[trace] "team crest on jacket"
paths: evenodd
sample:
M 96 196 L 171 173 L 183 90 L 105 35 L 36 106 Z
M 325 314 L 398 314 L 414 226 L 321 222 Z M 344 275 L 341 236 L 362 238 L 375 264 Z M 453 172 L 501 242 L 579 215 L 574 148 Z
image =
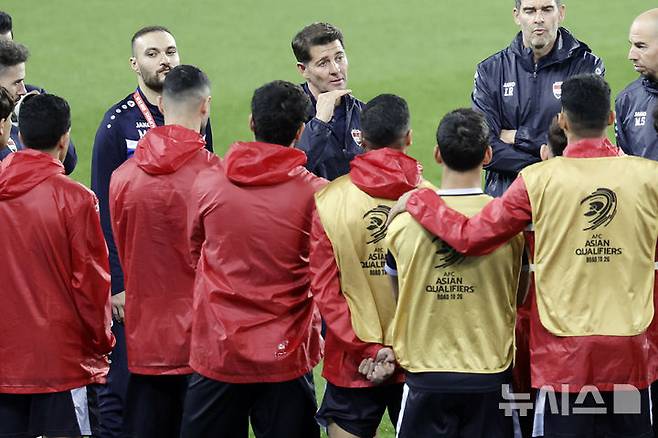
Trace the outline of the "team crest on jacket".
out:
M 557 82 L 555 82 L 552 87 L 554 97 L 559 100 L 560 98 L 561 100 L 562 89 L 561 89 L 563 82 L 561 81 Z
M 605 227 L 612 221 L 616 214 L 617 210 L 617 196 L 612 190 L 605 188 L 599 188 L 582 200 L 580 204 L 586 208 L 584 215 L 586 217 L 588 225 L 583 231 L 594 230 L 602 226 Z
M 366 228 L 369 235 L 367 244 L 374 244 L 379 242 L 385 238 L 387 231 L 386 224 L 391 207 L 384 205 L 378 205 L 378 206 L 365 213 L 363 217 L 366 224 Z
M 438 258 L 438 264 L 434 267 L 437 269 L 444 269 L 449 267 L 453 265 L 457 265 L 463 262 L 465 258 L 465 256 L 456 251 L 456 250 L 437 237 L 435 237 L 432 242 L 433 243 L 438 245 L 437 251 L 435 253 Z
M 351 135 L 355 143 L 360 147 L 362 146 L 362 134 L 361 130 L 357 129 L 352 129 L 351 131 Z

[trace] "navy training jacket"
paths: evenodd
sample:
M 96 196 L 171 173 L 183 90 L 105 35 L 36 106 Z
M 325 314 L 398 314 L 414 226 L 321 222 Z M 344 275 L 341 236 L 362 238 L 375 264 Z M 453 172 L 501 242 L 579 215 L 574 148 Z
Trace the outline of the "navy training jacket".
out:
M 524 47 L 520 31 L 508 47 L 481 62 L 477 67 L 472 102 L 474 109 L 484 114 L 491 132 L 490 137 L 493 154 L 492 162 L 487 167 L 485 191 L 492 196 L 501 196 L 522 169 L 529 165 L 540 161 L 540 146 L 547 142 L 547 133 L 551 120 L 561 109 L 560 99 L 562 82 L 571 76 L 588 73 L 604 75 L 605 69 L 602 60 L 593 54 L 587 45 L 579 41 L 566 29 L 560 28 L 555 46 L 550 53 L 542 58 L 535 64 L 532 50 Z M 517 130 L 515 144 L 506 143 L 499 139 L 501 130 Z
M 615 110 L 616 114 L 615 129 L 617 144 L 626 154 L 638 156 L 658 161 L 658 135 L 654 127 L 653 111 L 658 102 L 658 84 L 644 77 L 640 77 L 624 89 L 617 97 L 615 103 Z
M 138 142 L 148 131 L 149 125 L 141 111 L 133 100 L 133 92 L 113 106 L 106 112 L 96 133 L 92 154 L 91 175 L 91 187 L 99 201 L 101 224 L 108 248 L 109 254 L 112 295 L 125 291 L 123 273 L 112 231 L 109 207 L 109 186 L 112 173 L 124 162 L 134 154 Z M 164 117 L 157 106 L 151 104 L 139 89 L 137 89 L 152 115 L 156 125 L 161 127 L 164 123 Z M 206 130 L 206 149 L 212 152 L 212 133 L 209 121 Z
M 328 180 L 332 180 L 349 173 L 350 168 L 349 164 L 354 157 L 364 152 L 361 143 L 361 134 L 360 113 L 364 103 L 350 95 L 344 96 L 341 105 L 337 107 L 334 116 L 330 122 L 326 123 L 315 118 L 316 101 L 307 84 L 301 84 L 304 90 L 311 99 L 313 106 L 312 116 L 306 124 L 305 129 L 296 147 L 307 154 L 307 162 L 305 166 L 309 171 Z

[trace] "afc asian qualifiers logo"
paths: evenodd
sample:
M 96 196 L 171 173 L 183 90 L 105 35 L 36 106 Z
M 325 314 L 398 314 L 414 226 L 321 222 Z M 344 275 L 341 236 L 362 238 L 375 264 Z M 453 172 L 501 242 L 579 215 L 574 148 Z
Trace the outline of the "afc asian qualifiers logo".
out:
M 361 130 L 356 129 L 352 129 L 351 131 L 351 135 L 355 143 L 360 147 L 362 146 L 362 134 Z
M 561 99 L 562 90 L 562 86 L 563 82 L 561 81 L 557 82 L 555 82 L 552 87 L 553 94 L 556 99 Z
M 364 214 L 363 218 L 366 223 L 366 228 L 369 233 L 369 240 L 365 243 L 370 244 L 374 244 L 379 242 L 385 238 L 387 230 L 386 224 L 391 207 L 384 205 L 378 205 L 378 206 Z
M 605 188 L 598 188 L 597 190 L 582 200 L 580 206 L 585 205 L 587 209 L 583 214 L 588 220 L 589 226 L 582 230 L 585 231 L 594 230 L 602 226 L 606 226 L 612 221 L 616 214 L 617 210 L 617 196 L 612 190 Z
M 463 262 L 466 257 L 458 252 L 453 248 L 437 237 L 435 237 L 432 242 L 434 244 L 438 244 L 438 248 L 435 253 L 439 258 L 439 263 L 434 267 L 437 269 L 443 269 L 449 267 L 453 265 L 457 265 Z

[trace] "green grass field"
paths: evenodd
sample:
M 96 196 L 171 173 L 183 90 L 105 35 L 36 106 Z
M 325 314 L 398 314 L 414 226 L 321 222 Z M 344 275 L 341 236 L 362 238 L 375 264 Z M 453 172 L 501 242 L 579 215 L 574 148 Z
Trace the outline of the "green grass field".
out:
M 73 111 L 73 136 L 79 153 L 79 164 L 73 176 L 85 184 L 89 183 L 91 149 L 96 129 L 106 109 L 133 90 L 137 82 L 128 64 L 131 34 L 141 26 L 155 24 L 167 25 L 177 37 L 182 62 L 196 65 L 206 71 L 213 82 L 213 129 L 216 151 L 222 156 L 232 141 L 251 139 L 247 124 L 251 94 L 256 87 L 275 78 L 299 82 L 290 46 L 291 37 L 304 25 L 313 21 L 330 21 L 343 29 L 350 64 L 349 85 L 356 96 L 365 101 L 382 92 L 392 92 L 405 97 L 410 104 L 415 139 L 411 154 L 424 164 L 427 178 L 438 183 L 439 171 L 432 159 L 435 129 L 441 116 L 455 107 L 468 106 L 475 64 L 510 43 L 517 30 L 511 16 L 513 1 L 472 0 L 468 1 L 441 0 L 427 1 L 372 0 L 319 2 L 244 0 L 240 2 L 200 0 L 185 3 L 171 0 L 145 1 L 57 0 L 5 0 L 1 8 L 13 14 L 16 39 L 30 47 L 32 55 L 27 66 L 27 80 L 69 100 Z M 626 58 L 628 28 L 634 16 L 652 6 L 645 0 L 575 0 L 569 3 L 565 25 L 605 60 L 608 79 L 615 94 L 637 76 Z M 393 437 L 392 428 L 387 424 L 380 437 Z

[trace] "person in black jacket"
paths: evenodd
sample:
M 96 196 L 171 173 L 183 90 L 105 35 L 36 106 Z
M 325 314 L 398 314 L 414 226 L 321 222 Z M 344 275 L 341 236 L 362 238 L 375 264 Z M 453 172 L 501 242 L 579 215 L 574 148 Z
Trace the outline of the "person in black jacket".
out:
M 602 60 L 593 54 L 587 45 L 579 41 L 567 30 L 560 26 L 565 17 L 566 7 L 561 0 L 516 0 L 513 13 L 515 21 L 521 30 L 509 46 L 481 62 L 477 67 L 474 90 L 472 94 L 473 108 L 484 114 L 491 131 L 491 144 L 494 153 L 492 161 L 486 168 L 486 192 L 493 196 L 501 196 L 522 169 L 526 166 L 540 161 L 540 147 L 547 142 L 547 133 L 552 119 L 560 110 L 561 83 L 573 75 L 588 73 L 604 75 L 605 70 Z
M 658 136 L 652 127 L 657 121 L 652 113 L 654 107 L 658 102 L 658 8 L 641 13 L 634 21 L 629 33 L 630 48 L 628 58 L 633 64 L 635 71 L 640 73 L 640 77 L 630 84 L 617 96 L 615 104 L 616 120 L 615 126 L 617 143 L 627 154 L 658 160 Z
M 363 152 L 361 145 L 361 137 L 360 114 L 363 103 L 351 95 L 351 90 L 347 89 L 348 60 L 343 45 L 343 35 L 339 29 L 328 23 L 313 23 L 302 29 L 293 39 L 292 48 L 296 58 L 298 70 L 306 82 L 301 86 L 311 99 L 316 112 L 310 115 L 301 138 L 296 146 L 307 154 L 306 168 L 317 175 L 332 180 L 349 172 L 349 162 L 357 155 Z

